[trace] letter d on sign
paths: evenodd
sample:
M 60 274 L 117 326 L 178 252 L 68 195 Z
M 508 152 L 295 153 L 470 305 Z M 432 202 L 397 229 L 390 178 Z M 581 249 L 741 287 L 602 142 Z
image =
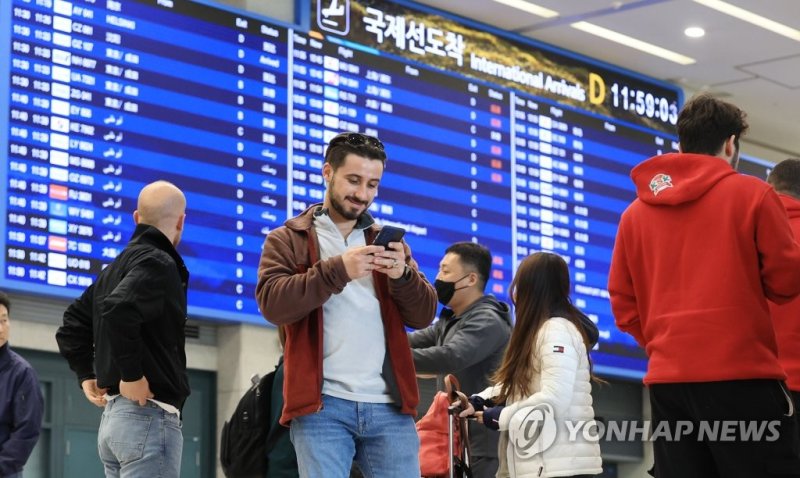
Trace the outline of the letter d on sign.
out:
M 603 79 L 599 74 L 589 72 L 589 99 L 591 103 L 596 105 L 600 105 L 604 102 L 606 94 L 606 89 L 605 84 Z

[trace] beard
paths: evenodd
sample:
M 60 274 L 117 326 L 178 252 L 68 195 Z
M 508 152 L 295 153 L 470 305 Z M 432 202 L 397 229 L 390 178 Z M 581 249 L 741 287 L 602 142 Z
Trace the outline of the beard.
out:
M 357 220 L 360 215 L 365 211 L 366 211 L 369 205 L 353 197 L 344 197 L 345 201 L 354 201 L 361 204 L 364 208 L 360 208 L 343 203 L 336 199 L 332 193 L 332 182 L 328 194 L 331 207 L 341 216 L 348 220 Z

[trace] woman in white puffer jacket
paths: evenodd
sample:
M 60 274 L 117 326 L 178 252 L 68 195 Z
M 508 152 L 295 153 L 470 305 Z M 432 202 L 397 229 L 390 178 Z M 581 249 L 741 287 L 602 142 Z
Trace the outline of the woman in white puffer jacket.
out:
M 565 261 L 556 254 L 540 252 L 528 256 L 521 264 L 511 286 L 511 295 L 516 308 L 516 321 L 507 350 L 500 367 L 493 377 L 495 385 L 470 398 L 470 406 L 460 415 L 465 416 L 474 414 L 489 427 L 500 430 L 498 478 L 580 477 L 599 474 L 603 471 L 591 396 L 591 366 L 588 353 L 597 338 L 597 327 L 569 301 L 569 271 Z

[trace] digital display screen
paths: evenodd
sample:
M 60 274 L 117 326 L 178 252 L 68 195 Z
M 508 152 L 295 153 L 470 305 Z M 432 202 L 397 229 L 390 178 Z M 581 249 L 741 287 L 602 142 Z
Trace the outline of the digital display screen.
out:
M 737 170 L 741 173 L 757 177 L 765 181 L 776 164 L 759 158 L 741 154 Z
M 2 0 L 0 11 L 0 146 L 7 160 L 0 170 L 4 224 L 1 288 L 73 298 L 122 250 L 133 230 L 132 214 L 140 187 L 159 178 L 173 182 L 187 194 L 186 228 L 179 249 L 190 271 L 189 312 L 194 318 L 263 323 L 254 298 L 257 266 L 265 234 L 323 197 L 322 160 L 328 140 L 342 130 L 377 135 L 385 145 L 389 162 L 371 211 L 380 223 L 400 226 L 425 274 L 432 280 L 446 246 L 457 241 L 478 241 L 493 251 L 493 271 L 486 291 L 505 299 L 518 262 L 536 250 L 561 253 L 571 264 L 574 303 L 599 323 L 601 342 L 593 354 L 597 372 L 622 376 L 642 376 L 647 361 L 633 340 L 615 329 L 605 284 L 619 216 L 635 196 L 628 171 L 647 157 L 674 150 L 674 125 L 682 98 L 678 88 L 563 51 L 497 33 L 407 3 L 340 1 L 312 2 L 311 30 L 301 31 L 224 7 L 182 0 L 113 1 Z

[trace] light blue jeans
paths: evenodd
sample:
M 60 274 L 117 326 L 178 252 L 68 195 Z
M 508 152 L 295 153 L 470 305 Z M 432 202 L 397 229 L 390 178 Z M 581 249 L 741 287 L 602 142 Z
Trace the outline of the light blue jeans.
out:
M 183 441 L 180 420 L 176 414 L 169 413 L 151 402 L 141 406 L 119 395 L 107 403 L 101 419 L 98 436 L 98 450 L 107 478 L 131 478 L 135 477 L 162 478 L 179 478 L 180 470 Z
M 365 478 L 411 478 L 420 476 L 418 456 L 419 442 L 413 419 L 410 415 L 401 414 L 398 408 L 392 404 L 356 402 L 323 395 L 323 409 L 317 413 L 295 418 L 291 421 L 290 436 L 295 449 L 301 478 L 348 478 L 354 457 Z

